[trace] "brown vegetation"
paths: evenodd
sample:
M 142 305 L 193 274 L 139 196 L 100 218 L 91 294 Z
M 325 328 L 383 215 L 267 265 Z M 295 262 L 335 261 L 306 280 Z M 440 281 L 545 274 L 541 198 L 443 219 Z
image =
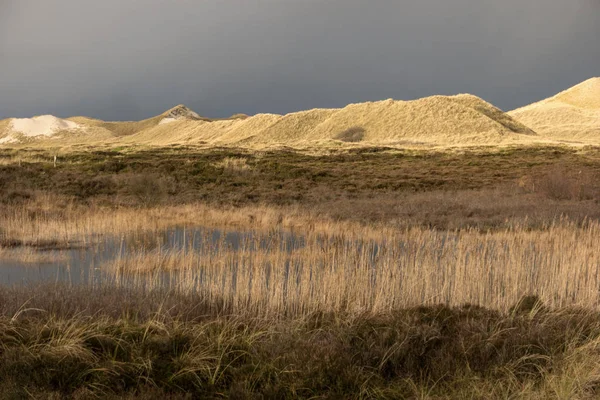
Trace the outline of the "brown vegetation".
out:
M 51 155 L 42 151 L 0 151 L 0 259 L 8 254 L 39 255 L 37 249 L 81 247 L 106 237 L 158 232 L 172 226 L 198 226 L 254 232 L 237 250 L 203 237 L 203 246 L 173 250 L 143 246 L 99 267 L 106 275 L 92 287 L 43 286 L 0 289 L 0 393 L 7 398 L 113 398 L 259 398 L 591 398 L 598 396 L 599 286 L 600 213 L 598 183 L 600 155 L 596 149 L 533 148 L 448 153 L 403 151 L 373 148 L 318 155 L 284 151 L 260 153 L 240 151 L 167 148 L 148 151 L 121 150 L 62 154 L 54 168 Z M 282 240 L 282 234 L 295 235 L 296 241 Z

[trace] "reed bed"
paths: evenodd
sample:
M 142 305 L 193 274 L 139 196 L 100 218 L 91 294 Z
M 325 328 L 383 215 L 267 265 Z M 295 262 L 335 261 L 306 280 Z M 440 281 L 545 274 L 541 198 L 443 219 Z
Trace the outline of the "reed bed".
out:
M 126 255 L 104 267 L 117 282 L 126 278 L 127 284 L 146 288 L 169 289 L 184 293 L 201 293 L 224 304 L 234 313 L 250 312 L 256 315 L 300 315 L 316 311 L 385 313 L 397 309 L 417 306 L 441 304 L 458 306 L 466 303 L 506 311 L 526 295 L 537 295 L 546 305 L 557 308 L 574 305 L 597 309 L 600 303 L 600 224 L 589 222 L 580 227 L 563 219 L 540 231 L 532 231 L 517 227 L 499 232 L 481 233 L 473 230 L 443 231 L 415 228 L 380 236 L 379 240 L 362 238 L 360 231 L 341 234 L 322 234 L 311 232 L 286 238 L 282 235 L 256 232 L 234 248 L 205 236 L 198 244 L 173 250 L 156 249 L 148 251 L 142 249 Z
M 267 315 L 306 313 L 318 310 L 361 312 L 384 312 L 399 308 L 436 304 L 458 305 L 469 303 L 506 311 L 524 295 L 536 295 L 553 308 L 574 305 L 597 308 L 600 303 L 600 251 L 599 222 L 574 223 L 565 219 L 557 220 L 541 229 L 533 230 L 517 224 L 503 230 L 484 232 L 473 229 L 446 231 L 417 227 L 400 229 L 381 225 L 329 220 L 297 209 L 264 207 L 222 208 L 200 204 L 139 209 L 104 209 L 100 207 L 80 208 L 68 202 L 58 210 L 49 198 L 39 197 L 32 203 L 0 212 L 0 244 L 40 246 L 47 248 L 89 244 L 107 237 L 125 237 L 135 234 L 158 233 L 170 226 L 195 226 L 254 232 L 234 250 L 205 236 L 199 246 L 174 249 L 140 249 L 128 252 L 104 268 L 115 282 L 126 276 L 127 283 L 146 288 L 163 288 L 166 281 L 171 289 L 183 292 L 201 292 L 224 301 L 233 311 L 248 310 Z M 5 248 L 0 258 L 14 252 Z M 33 252 L 19 248 L 34 260 Z
M 96 240 L 98 236 L 117 236 L 133 234 L 141 232 L 157 232 L 173 226 L 194 226 L 247 229 L 254 229 L 266 232 L 276 227 L 291 230 L 306 231 L 329 234 L 340 231 L 359 231 L 366 237 L 378 238 L 387 232 L 392 232 L 393 228 L 375 224 L 367 225 L 349 221 L 335 221 L 317 213 L 311 213 L 296 207 L 269 207 L 260 205 L 241 207 L 224 206 L 220 207 L 199 203 L 175 206 L 108 208 L 95 205 L 81 206 L 66 198 L 56 199 L 49 195 L 38 195 L 35 199 L 17 207 L 6 207 L 0 210 L 0 243 L 9 241 L 27 245 L 51 242 L 63 245 L 77 242 L 84 244 Z

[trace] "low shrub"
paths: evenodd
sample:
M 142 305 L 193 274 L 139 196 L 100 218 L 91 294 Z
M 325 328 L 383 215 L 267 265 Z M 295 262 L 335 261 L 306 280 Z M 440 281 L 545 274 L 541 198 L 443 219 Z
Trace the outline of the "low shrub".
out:
M 351 143 L 355 142 L 359 142 L 363 140 L 366 132 L 365 128 L 360 127 L 356 126 L 347 129 L 347 130 L 341 132 L 335 136 L 335 139 L 345 142 Z

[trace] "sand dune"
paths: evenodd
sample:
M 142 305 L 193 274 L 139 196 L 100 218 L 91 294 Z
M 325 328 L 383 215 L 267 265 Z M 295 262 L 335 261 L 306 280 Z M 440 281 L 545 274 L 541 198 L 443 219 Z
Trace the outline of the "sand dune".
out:
M 251 147 L 262 147 L 274 145 L 300 146 L 314 144 L 324 145 L 339 142 L 344 132 L 350 129 L 359 129 L 364 133 L 359 141 L 365 144 L 391 144 L 408 142 L 438 144 L 492 144 L 526 140 L 537 135 L 533 131 L 488 103 L 472 95 L 437 96 L 411 101 L 400 101 L 390 100 L 353 104 L 341 109 L 316 109 L 283 115 L 262 114 L 242 120 L 228 121 L 171 123 L 142 131 L 127 139 L 132 142 L 160 145 L 171 143 L 203 143 L 219 145 L 243 145 Z
M 43 138 L 52 138 L 62 136 L 60 135 L 72 132 L 84 133 L 85 127 L 69 120 L 63 119 L 50 115 L 43 115 L 30 118 L 16 118 L 0 121 L 0 144 L 5 143 L 11 143 L 36 140 Z
M 410 101 L 389 100 L 352 104 L 340 109 L 315 109 L 282 115 L 270 114 L 259 114 L 254 116 L 238 115 L 228 119 L 214 120 L 202 117 L 185 106 L 180 105 L 158 116 L 140 121 L 110 122 L 84 117 L 73 117 L 63 121 L 66 126 L 78 126 L 88 132 L 88 144 L 93 142 L 149 145 L 190 144 L 230 146 L 243 146 L 253 148 L 262 148 L 272 146 L 341 146 L 345 141 L 365 145 L 425 144 L 430 145 L 478 145 L 527 142 L 537 137 L 535 132 L 492 105 L 475 96 L 462 94 L 455 96 L 436 96 Z M 62 140 L 68 142 L 69 136 L 64 136 Z
M 320 124 L 311 133 L 309 139 L 314 140 L 327 138 L 334 139 L 343 132 L 354 127 L 364 129 L 363 141 L 377 143 L 393 143 L 399 141 L 414 141 L 444 144 L 466 144 L 497 143 L 519 138 L 523 135 L 536 135 L 533 131 L 511 119 L 499 110 L 475 96 L 461 95 L 457 96 L 435 96 L 412 101 L 399 101 L 391 100 L 354 104 L 345 107 Z
M 600 142 L 600 78 L 592 78 L 549 98 L 515 110 L 508 113 L 509 115 L 530 127 L 540 134 L 558 140 L 587 142 L 596 143 Z

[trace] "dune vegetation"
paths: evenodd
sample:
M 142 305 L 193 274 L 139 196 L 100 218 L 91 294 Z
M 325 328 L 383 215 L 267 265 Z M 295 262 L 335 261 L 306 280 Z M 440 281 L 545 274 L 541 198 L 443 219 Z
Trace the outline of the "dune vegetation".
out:
M 171 249 L 143 245 L 95 267 L 104 272 L 86 284 L 55 282 L 0 288 L 0 391 L 5 398 L 328 398 L 592 398 L 598 395 L 599 292 L 600 240 L 600 154 L 596 148 L 538 147 L 436 151 L 377 147 L 321 153 L 291 151 L 173 147 L 145 149 L 127 148 L 60 152 L 54 165 L 54 150 L 13 148 L 0 151 L 0 262 L 42 263 L 48 257 L 65 257 L 65 250 L 89 246 L 111 237 L 125 238 L 143 234 L 157 235 L 168 227 L 214 227 L 224 231 L 253 232 L 234 249 L 207 236 L 199 238 L 200 246 Z

